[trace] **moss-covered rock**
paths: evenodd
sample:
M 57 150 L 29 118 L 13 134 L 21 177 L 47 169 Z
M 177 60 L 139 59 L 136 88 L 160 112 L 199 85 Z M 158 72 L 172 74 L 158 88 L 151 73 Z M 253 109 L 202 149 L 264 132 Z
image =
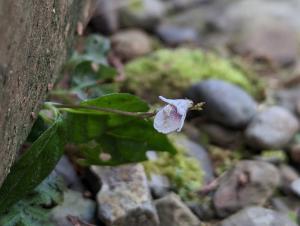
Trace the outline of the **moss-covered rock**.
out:
M 188 150 L 179 142 L 176 142 L 182 137 L 178 136 L 171 136 L 171 140 L 177 150 L 177 155 L 172 155 L 166 152 L 162 152 L 158 153 L 158 159 L 149 161 L 143 163 L 147 174 L 150 177 L 151 174 L 155 174 L 167 176 L 170 181 L 171 185 L 183 200 L 187 201 L 196 199 L 197 195 L 196 191 L 199 191 L 203 183 L 204 178 L 204 174 L 197 159 L 194 158 L 188 154 Z
M 125 84 L 126 88 L 140 96 L 152 102 L 156 101 L 159 94 L 171 98 L 181 97 L 185 89 L 192 84 L 201 80 L 211 78 L 222 79 L 231 82 L 240 86 L 250 93 L 255 94 L 257 90 L 252 77 L 250 79 L 249 73 L 248 73 L 237 67 L 227 59 L 220 58 L 213 54 L 204 52 L 198 49 L 194 50 L 183 48 L 179 48 L 175 50 L 161 49 L 148 56 L 137 59 L 128 63 L 125 67 L 125 71 L 128 79 Z
M 238 150 L 240 149 L 233 150 L 227 149 L 212 145 L 209 145 L 209 152 L 213 162 L 214 166 L 215 174 L 218 176 L 222 175 L 223 173 L 231 168 L 235 165 L 242 159 L 245 154 L 246 150 Z
M 288 158 L 286 152 L 282 150 L 278 149 L 280 150 L 263 150 L 260 155 L 259 158 L 260 159 L 271 162 L 277 162 L 281 163 L 286 162 Z
M 144 2 L 141 0 L 129 0 L 128 3 L 128 8 L 135 12 L 139 12 L 139 11 L 143 10 L 144 6 Z
M 159 22 L 163 17 L 167 11 L 165 3 L 159 0 L 122 0 L 122 7 L 119 8 L 119 12 L 120 22 L 122 27 L 137 27 L 142 28 L 148 30 L 153 30 Z

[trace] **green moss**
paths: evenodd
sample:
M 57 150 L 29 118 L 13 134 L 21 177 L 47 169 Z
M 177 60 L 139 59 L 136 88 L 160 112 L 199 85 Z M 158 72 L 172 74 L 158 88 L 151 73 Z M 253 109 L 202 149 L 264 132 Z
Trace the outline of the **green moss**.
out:
M 144 6 L 144 4 L 143 0 L 130 0 L 128 4 L 129 8 L 134 12 L 138 12 L 142 10 L 143 10 Z
M 179 136 L 171 137 L 177 150 L 177 155 L 172 155 L 166 152 L 162 152 L 158 153 L 158 159 L 156 160 L 144 162 L 144 166 L 147 174 L 149 177 L 152 173 L 167 176 L 170 181 L 172 186 L 182 199 L 186 201 L 196 199 L 197 197 L 196 191 L 199 191 L 203 183 L 203 172 L 200 167 L 199 162 L 194 158 L 188 155 L 186 150 L 178 141 Z
M 257 91 L 251 80 L 244 71 L 235 66 L 228 60 L 218 57 L 211 53 L 206 53 L 202 51 L 183 48 L 179 48 L 175 50 L 161 49 L 148 56 L 134 60 L 125 66 L 125 71 L 128 78 L 126 84 L 126 88 L 147 99 L 152 102 L 156 100 L 158 95 L 164 95 L 170 98 L 180 97 L 185 89 L 192 84 L 201 80 L 211 78 L 227 80 L 228 81 L 238 85 L 253 95 Z
M 282 150 L 264 150 L 263 152 L 262 150 L 261 156 L 263 159 L 276 160 L 281 162 L 285 162 L 287 159 L 286 153 Z
M 241 152 L 243 151 L 239 150 L 231 150 L 222 148 L 217 146 L 211 145 L 209 145 L 209 152 L 214 166 L 215 172 L 215 174 L 219 176 L 219 175 L 223 174 L 226 170 L 228 170 L 234 166 L 237 162 L 242 159 L 243 156 Z
M 296 225 L 298 221 L 297 220 L 297 213 L 294 211 L 289 211 L 288 214 L 289 219 L 295 223 Z

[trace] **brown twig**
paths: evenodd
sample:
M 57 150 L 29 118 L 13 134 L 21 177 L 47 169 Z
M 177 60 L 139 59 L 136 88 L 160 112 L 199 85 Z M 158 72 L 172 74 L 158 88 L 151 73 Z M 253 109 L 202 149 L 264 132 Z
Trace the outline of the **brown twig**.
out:
M 209 193 L 210 192 L 215 191 L 218 187 L 220 183 L 220 182 L 224 177 L 226 175 L 226 171 L 224 172 L 212 181 L 209 183 L 203 186 L 199 192 L 200 195 L 205 195 Z
M 124 66 L 120 59 L 112 52 L 108 55 L 108 59 L 111 65 L 115 67 L 118 73 L 118 75 L 115 79 L 116 82 L 121 82 L 125 80 L 126 78 L 126 76 L 124 70 Z
M 286 88 L 291 87 L 297 85 L 299 85 L 300 81 L 300 75 L 297 75 L 291 78 L 289 78 L 285 81 L 283 81 L 283 87 L 288 87 Z
M 95 226 L 97 225 L 90 224 L 83 221 L 78 218 L 79 217 L 68 215 L 67 218 L 69 222 L 75 226 Z

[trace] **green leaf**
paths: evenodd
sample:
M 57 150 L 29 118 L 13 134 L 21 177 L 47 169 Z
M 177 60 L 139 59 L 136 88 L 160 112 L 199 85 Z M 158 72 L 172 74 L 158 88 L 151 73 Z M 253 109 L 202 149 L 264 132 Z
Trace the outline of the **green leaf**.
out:
M 38 139 L 39 135 L 40 137 L 41 135 L 48 127 L 47 125 L 41 116 L 39 115 L 34 124 L 31 130 L 29 136 L 28 134 L 27 141 L 29 142 L 33 142 L 37 139 Z
M 132 121 L 131 121 L 127 124 L 122 124 L 124 125 L 114 128 L 110 128 L 105 132 L 108 134 L 114 137 L 121 139 L 129 139 L 133 141 L 142 142 L 146 144 L 147 144 L 147 149 L 149 150 L 162 151 L 170 152 L 168 153 L 175 154 L 176 150 L 170 142 L 167 137 L 167 136 L 157 132 L 153 127 L 153 125 L 151 121 L 139 120 L 134 120 Z
M 81 151 L 85 159 L 81 160 L 81 163 L 89 165 L 118 165 L 128 163 L 138 162 L 143 161 L 147 159 L 145 153 L 148 151 L 147 146 L 144 142 L 139 142 L 127 139 L 119 139 L 112 136 L 107 135 L 103 135 L 100 139 L 97 140 L 97 145 L 93 144 L 89 147 L 84 145 L 81 149 Z M 111 157 L 106 161 L 101 159 L 101 154 L 107 154 Z
M 65 142 L 64 137 L 60 135 L 59 127 L 61 122 L 58 119 L 54 124 L 43 133 L 32 145 L 26 153 L 22 155 L 20 159 L 14 164 L 11 170 L 0 189 L 0 213 L 2 212 L 16 202 L 21 199 L 43 181 L 43 179 L 49 175 L 59 160 L 63 153 L 63 149 Z
M 89 61 L 83 61 L 77 65 L 72 73 L 71 82 L 72 82 L 72 86 L 75 86 L 82 85 L 82 84 L 94 82 L 95 80 L 100 79 L 100 76 L 92 69 L 91 62 Z
M 104 58 L 110 49 L 110 43 L 109 39 L 107 39 L 99 35 L 91 35 L 86 39 L 85 44 L 85 55 L 89 56 L 90 60 L 92 60 L 92 61 L 101 63 L 101 61 L 99 62 L 99 60 Z
M 149 109 L 148 104 L 144 101 L 138 97 L 130 94 L 124 93 L 114 93 L 112 94 L 108 94 L 98 98 L 85 101 L 84 101 L 80 104 L 83 106 L 92 106 L 106 108 L 110 108 L 124 111 L 133 112 L 147 112 Z
M 72 74 L 71 80 L 73 89 L 70 91 L 74 93 L 78 93 L 82 99 L 88 99 L 98 97 L 110 93 L 119 91 L 119 84 L 113 83 L 113 79 L 117 73 L 116 69 L 109 66 L 103 64 L 99 65 L 99 69 L 92 68 L 92 63 L 89 61 L 83 61 L 76 66 Z
M 114 78 L 117 73 L 116 69 L 110 67 L 105 65 L 100 65 L 100 68 L 97 70 L 93 69 L 90 61 L 83 61 L 75 67 L 72 77 L 72 80 L 73 86 L 78 86 L 74 88 L 80 89 L 94 85 L 97 85 L 97 81 L 102 80 L 110 79 Z
M 101 78 L 105 79 L 114 78 L 117 74 L 117 70 L 115 68 L 101 64 L 99 69 L 98 72 L 101 76 Z
M 106 127 L 107 116 L 103 115 L 80 114 L 76 113 L 68 112 L 66 116 L 64 118 L 62 126 L 67 142 L 76 144 L 85 143 L 93 139 L 95 139 L 99 137 L 103 134 L 103 132 Z
M 106 112 L 100 112 L 92 110 L 83 109 L 77 110 L 71 109 L 67 114 L 63 121 L 63 125 L 64 133 L 69 143 L 79 144 L 88 142 L 94 139 L 98 139 L 109 126 L 114 126 L 121 125 L 135 119 L 134 117 L 124 116 L 113 114 Z M 148 105 L 138 97 L 128 94 L 119 94 L 110 94 L 94 99 L 82 102 L 81 105 L 86 106 L 91 106 L 116 109 L 125 111 L 138 112 L 148 111 Z
M 130 112 L 148 112 L 149 108 L 147 103 L 139 98 L 133 95 L 125 93 L 112 93 L 114 94 L 109 94 L 93 99 L 81 102 L 81 106 L 91 106 L 103 108 L 108 108 L 113 109 Z M 85 114 L 102 115 L 109 115 L 108 122 L 107 121 L 108 126 L 113 126 L 122 125 L 136 118 L 131 116 L 126 116 L 113 113 L 98 111 L 87 109 L 70 109 L 69 112 Z
M 34 206 L 28 205 L 28 204 L 21 201 L 16 204 L 18 205 L 13 206 L 8 213 L 0 217 L 0 225 L 3 226 L 55 226 L 51 223 L 49 223 L 49 210 Z
M 176 150 L 165 135 L 159 133 L 153 129 L 152 122 L 139 119 L 136 119 L 117 127 L 109 127 L 105 130 L 105 134 L 98 139 L 91 143 L 81 146 L 81 152 L 85 159 L 82 163 L 96 165 L 116 165 L 135 162 L 138 162 L 146 160 L 146 152 L 150 150 L 163 151 L 175 154 Z M 101 159 L 101 154 L 105 154 L 110 156 L 108 160 Z
M 116 69 L 108 65 L 107 59 L 107 54 L 110 49 L 110 43 L 109 39 L 103 37 L 98 35 L 90 35 L 85 41 L 84 47 L 84 51 L 82 53 L 74 52 L 73 56 L 66 65 L 66 70 L 76 70 L 70 74 L 72 74 L 72 80 L 73 86 L 69 94 L 75 94 L 79 100 L 83 100 L 98 97 L 106 94 L 111 93 L 119 92 L 120 87 L 118 83 L 108 82 L 106 80 L 115 77 L 117 73 Z M 97 70 L 90 65 L 95 64 L 99 66 L 99 69 Z M 61 94 L 54 93 L 57 95 L 61 96 Z M 105 80 L 104 84 L 102 80 Z
M 74 110 L 74 112 L 80 113 L 86 116 L 95 114 L 106 115 L 107 117 L 106 127 L 102 131 L 102 136 L 94 137 L 93 141 L 81 145 L 80 148 L 82 154 L 85 159 L 80 161 L 86 164 L 109 165 L 115 165 L 127 163 L 143 161 L 146 160 L 146 152 L 149 150 L 164 151 L 172 153 L 175 153 L 176 151 L 166 136 L 155 131 L 153 127 L 152 122 L 130 116 L 127 116 L 104 112 L 97 112 L 93 110 L 85 109 L 80 110 Z M 81 103 L 82 106 L 93 106 L 103 108 L 107 108 L 130 112 L 146 112 L 150 109 L 147 104 L 139 98 L 130 94 L 122 93 L 110 94 L 92 100 L 88 100 Z M 109 160 L 102 160 L 100 155 L 104 153 L 110 156 Z M 73 128 L 71 122 L 69 127 Z M 85 134 L 89 134 L 86 131 Z
M 41 205 L 44 207 L 51 207 L 57 205 L 63 201 L 63 194 L 65 187 L 66 189 L 63 178 L 58 175 L 54 170 L 53 172 L 36 187 L 33 192 L 30 192 L 23 200 L 27 202 L 32 205 Z
M 91 35 L 86 39 L 83 53 L 79 53 L 75 51 L 65 66 L 68 67 L 72 68 L 78 64 L 84 61 L 88 61 L 99 64 L 107 64 L 106 56 L 108 52 L 110 49 L 110 41 L 107 39 L 101 36 L 97 35 Z
M 0 226 L 20 226 L 18 225 L 26 226 L 46 226 L 54 225 L 49 223 L 49 214 L 51 211 L 51 207 L 60 203 L 63 201 L 63 191 L 65 187 L 62 178 L 58 177 L 56 174 L 52 173 L 33 191 L 28 194 L 25 198 L 18 202 L 10 208 L 4 214 L 0 215 Z

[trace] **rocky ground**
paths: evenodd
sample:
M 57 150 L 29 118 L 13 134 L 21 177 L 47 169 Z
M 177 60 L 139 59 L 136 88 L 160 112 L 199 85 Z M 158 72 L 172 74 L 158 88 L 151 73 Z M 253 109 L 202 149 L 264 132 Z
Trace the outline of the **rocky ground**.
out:
M 68 189 L 64 191 L 64 202 L 51 210 L 51 218 L 56 226 L 80 225 L 127 226 L 214 226 L 292 226 L 300 224 L 300 179 L 299 175 L 300 147 L 299 119 L 300 115 L 300 66 L 299 49 L 300 31 L 300 0 L 157 0 L 99 0 L 94 14 L 84 34 L 99 33 L 108 37 L 111 41 L 112 53 L 119 62 L 114 64 L 122 74 L 122 91 L 131 92 L 144 98 L 155 106 L 159 104 L 158 95 L 174 98 L 186 97 L 196 102 L 205 102 L 204 110 L 199 113 L 191 112 L 182 133 L 169 136 L 179 152 L 176 156 L 150 151 L 148 155 L 149 161 L 143 163 L 113 167 L 92 167 L 87 169 L 74 165 L 69 155 L 64 156 L 57 166 L 54 173 L 62 176 Z

